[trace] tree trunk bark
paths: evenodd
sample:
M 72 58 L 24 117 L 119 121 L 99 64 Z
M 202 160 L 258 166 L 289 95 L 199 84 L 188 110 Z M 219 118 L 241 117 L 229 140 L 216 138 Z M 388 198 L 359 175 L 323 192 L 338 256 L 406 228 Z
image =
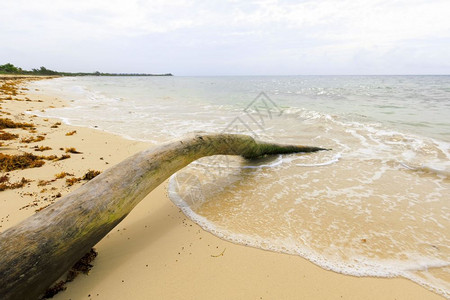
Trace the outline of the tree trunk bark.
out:
M 285 145 L 257 142 L 249 136 L 229 134 L 212 134 L 210 135 L 195 135 L 179 141 L 164 144 L 136 154 L 107 170 L 95 178 L 45 209 L 31 216 L 20 223 L 4 232 L 0 236 L 0 299 L 36 299 L 42 296 L 46 289 L 68 270 L 86 253 L 128 215 L 131 210 L 151 191 L 159 185 L 172 174 L 200 157 L 214 155 L 240 155 L 246 158 L 253 158 L 267 154 L 272 154 L 319 151 L 325 149 L 314 147 Z

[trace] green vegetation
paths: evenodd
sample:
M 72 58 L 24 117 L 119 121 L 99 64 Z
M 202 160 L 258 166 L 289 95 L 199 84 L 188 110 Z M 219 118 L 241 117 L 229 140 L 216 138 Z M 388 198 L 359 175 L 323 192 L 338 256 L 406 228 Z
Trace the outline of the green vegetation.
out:
M 0 65 L 0 74 L 23 74 L 24 70 L 21 69 L 16 67 L 10 63 L 8 63 L 4 65 Z
M 31 71 L 25 70 L 19 67 L 17 67 L 10 63 L 6 63 L 8 64 L 0 65 L 0 74 L 26 75 L 34 75 L 57 76 L 174 76 L 170 73 L 162 74 L 152 74 L 130 73 L 102 73 L 98 71 L 90 73 L 88 72 L 80 72 L 76 73 L 66 72 L 61 72 L 48 69 L 42 66 L 38 69 L 32 69 Z
M 10 63 L 6 63 L 8 64 L 0 65 L 0 74 L 10 74 L 31 75 L 60 75 L 60 72 L 50 70 L 42 66 L 40 69 L 32 69 L 31 71 L 23 70 L 22 68 L 14 66 L 14 65 Z

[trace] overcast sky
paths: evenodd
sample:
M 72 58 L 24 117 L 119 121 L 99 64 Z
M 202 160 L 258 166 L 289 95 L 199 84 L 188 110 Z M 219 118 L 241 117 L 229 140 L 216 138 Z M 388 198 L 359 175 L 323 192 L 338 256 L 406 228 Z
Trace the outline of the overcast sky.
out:
M 37 68 L 41 66 L 60 71 L 82 71 L 163 73 L 170 72 L 176 75 L 271 75 L 324 74 L 450 74 L 450 0 L 309 0 L 301 1 L 279 0 L 244 1 L 156 0 L 0 0 L 0 64 L 10 62 L 25 69 Z

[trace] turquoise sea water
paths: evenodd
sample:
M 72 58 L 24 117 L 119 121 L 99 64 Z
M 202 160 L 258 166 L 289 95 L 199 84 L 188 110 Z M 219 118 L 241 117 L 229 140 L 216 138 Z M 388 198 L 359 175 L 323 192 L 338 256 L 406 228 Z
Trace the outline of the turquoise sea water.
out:
M 406 277 L 449 298 L 450 291 L 450 76 L 309 76 L 265 77 L 91 77 L 63 78 L 33 83 L 31 87 L 60 96 L 70 102 L 70 107 L 48 110 L 40 115 L 60 118 L 73 125 L 93 127 L 136 139 L 160 143 L 194 131 L 245 133 L 264 140 L 326 147 L 334 150 L 313 154 L 269 157 L 255 161 L 246 161 L 240 158 L 216 156 L 199 160 L 170 178 L 170 198 L 187 215 L 205 229 L 227 240 L 259 248 L 302 256 L 326 269 L 357 276 Z

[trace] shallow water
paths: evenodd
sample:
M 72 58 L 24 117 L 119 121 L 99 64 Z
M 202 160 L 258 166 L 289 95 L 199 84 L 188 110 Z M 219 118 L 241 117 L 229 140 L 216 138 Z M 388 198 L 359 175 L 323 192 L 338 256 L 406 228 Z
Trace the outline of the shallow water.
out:
M 333 150 L 310 154 L 284 155 L 249 161 L 236 157 L 216 156 L 200 159 L 170 178 L 170 197 L 187 215 L 205 229 L 227 240 L 264 249 L 299 255 L 329 270 L 359 276 L 402 276 L 413 280 L 445 296 L 450 297 L 450 121 L 450 76 L 299 76 L 295 77 L 142 77 L 93 77 L 65 78 L 33 83 L 35 87 L 73 101 L 70 107 L 45 111 L 45 117 L 58 117 L 74 125 L 95 127 L 132 138 L 160 143 L 195 130 L 214 132 L 246 133 L 260 139 L 325 147 Z

